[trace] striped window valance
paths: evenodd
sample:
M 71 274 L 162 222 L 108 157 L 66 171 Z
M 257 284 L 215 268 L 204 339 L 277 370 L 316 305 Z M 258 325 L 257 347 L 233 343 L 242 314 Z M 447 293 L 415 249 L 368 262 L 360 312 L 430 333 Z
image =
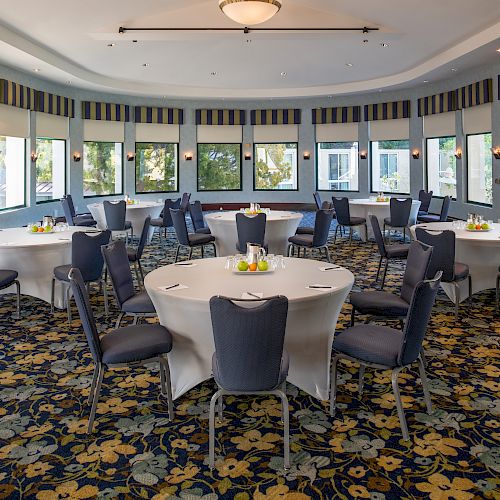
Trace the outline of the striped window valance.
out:
M 492 79 L 490 78 L 460 88 L 456 90 L 456 97 L 457 109 L 461 109 L 484 104 L 489 103 L 493 101 L 493 86 Z
M 0 103 L 30 110 L 34 109 L 35 103 L 35 90 L 29 87 L 24 86 L 20 84 L 3 79 L 0 79 Z
M 130 121 L 130 106 L 121 104 L 83 101 L 82 104 L 82 119 L 98 120 L 111 121 L 126 122 Z
M 419 117 L 443 113 L 451 112 L 456 110 L 456 91 L 450 91 L 434 95 L 421 98 L 418 99 L 418 115 Z
M 263 110 L 251 110 L 251 125 L 297 125 L 301 123 L 301 109 L 265 109 Z
M 35 111 L 42 112 L 54 115 L 66 117 L 74 118 L 74 100 L 70 98 L 65 97 L 41 91 L 36 91 L 35 96 Z
M 246 114 L 245 110 L 223 109 L 196 109 L 196 125 L 245 125 L 246 121 Z
M 173 108 L 154 107 L 136 106 L 135 109 L 135 122 L 138 123 L 164 124 L 177 125 L 182 125 L 184 122 L 184 118 L 183 109 Z
M 395 119 L 410 118 L 410 110 L 411 108 L 409 99 L 408 100 L 400 101 L 365 105 L 364 109 L 364 117 L 365 121 L 371 121 Z
M 355 123 L 361 121 L 361 106 L 351 106 L 349 107 L 340 107 L 318 108 L 312 110 L 312 123 L 315 124 L 348 123 Z

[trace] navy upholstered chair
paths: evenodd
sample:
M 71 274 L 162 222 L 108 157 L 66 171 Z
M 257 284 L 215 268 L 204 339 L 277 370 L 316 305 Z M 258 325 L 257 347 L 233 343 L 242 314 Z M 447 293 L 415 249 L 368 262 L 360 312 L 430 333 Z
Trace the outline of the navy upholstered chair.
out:
M 133 228 L 131 222 L 126 220 L 126 203 L 124 199 L 117 202 L 112 202 L 105 200 L 103 204 L 105 215 L 107 229 L 111 231 L 117 231 L 130 233 L 130 238 L 133 239 Z
M 189 208 L 191 219 L 195 233 L 202 234 L 211 234 L 210 229 L 206 226 L 203 214 L 203 211 L 201 203 L 198 199 L 192 203 L 189 204 Z
M 425 244 L 415 241 L 409 247 L 405 272 L 403 278 L 400 295 L 395 294 L 383 291 L 365 291 L 351 294 L 350 301 L 352 307 L 351 314 L 351 326 L 354 325 L 356 311 L 365 315 L 380 316 L 400 319 L 405 317 L 408 312 L 412 295 L 417 284 L 426 278 L 433 250 L 432 248 Z
M 331 203 L 327 201 L 321 201 L 320 193 L 316 191 L 312 194 L 316 205 L 316 209 L 319 210 L 331 209 L 333 208 Z M 314 228 L 306 226 L 299 226 L 296 231 L 296 235 L 303 234 L 314 234 Z M 333 217 L 335 217 L 335 213 L 333 210 Z
M 241 395 L 253 394 L 257 395 L 270 394 L 280 397 L 282 404 L 282 415 L 284 426 L 284 469 L 290 468 L 289 449 L 289 424 L 288 401 L 284 390 L 288 373 L 289 359 L 287 352 L 283 349 L 288 308 L 288 298 L 281 296 L 264 299 L 246 301 L 221 297 L 211 297 L 210 307 L 215 347 L 212 363 L 213 376 L 219 388 L 210 401 L 209 426 L 209 465 L 213 469 L 215 458 L 215 409 L 218 402 L 219 417 L 222 421 L 223 396 L 228 394 Z M 256 307 L 244 307 L 238 302 L 243 302 L 247 306 L 254 301 Z
M 403 199 L 391 198 L 390 201 L 390 217 L 384 219 L 384 237 L 386 233 L 386 227 L 389 227 L 389 236 L 391 228 L 399 229 L 403 229 L 403 240 L 406 241 L 406 228 L 408 228 L 410 214 L 412 206 L 412 199 L 410 198 Z
M 333 218 L 333 209 L 327 210 L 317 210 L 315 218 L 315 224 L 313 234 L 296 234 L 288 239 L 289 244 L 288 249 L 288 255 L 291 255 L 295 248 L 297 248 L 300 256 L 300 249 L 302 249 L 304 257 L 313 250 L 317 249 L 321 255 L 321 250 L 324 250 L 328 262 L 330 262 L 330 257 L 327 242 L 328 239 L 330 226 Z
M 60 199 L 65 219 L 68 225 L 73 226 L 81 226 L 90 227 L 95 226 L 96 222 L 92 217 L 82 216 L 78 216 L 74 215 L 74 207 L 72 210 L 72 204 L 67 196 Z
M 185 213 L 188 211 L 190 198 L 191 197 L 191 193 L 183 193 L 182 196 L 179 208 Z
M 443 273 L 441 280 L 444 283 L 449 283 L 454 286 L 455 298 L 455 316 L 457 320 L 459 316 L 459 308 L 461 300 L 460 295 L 460 283 L 468 278 L 469 306 L 472 302 L 472 279 L 470 274 L 468 265 L 459 262 L 455 262 L 455 232 L 449 230 L 441 231 L 427 230 L 418 226 L 415 230 L 416 239 L 428 245 L 433 246 L 433 253 L 427 274 L 428 277 L 439 271 Z
M 117 329 L 105 334 L 101 339 L 99 336 L 84 281 L 80 272 L 77 268 L 71 268 L 69 272 L 69 279 L 95 367 L 88 400 L 91 410 L 87 430 L 88 434 L 92 432 L 102 382 L 105 369 L 115 367 L 132 366 L 154 362 L 159 362 L 160 372 L 161 395 L 167 397 L 169 417 L 172 421 L 174 417 L 169 368 L 167 354 L 172 350 L 172 336 L 166 328 L 158 324 L 135 325 Z
M 69 207 L 73 217 L 74 218 L 76 217 L 84 219 L 91 219 L 95 224 L 95 222 L 91 213 L 89 212 L 88 212 L 77 214 L 76 213 L 75 207 L 72 199 L 72 195 L 68 193 L 63 197 L 67 199 Z
M 267 246 L 265 242 L 265 234 L 267 217 L 265 213 L 259 213 L 255 215 L 247 215 L 243 213 L 236 213 L 236 224 L 238 239 L 236 246 L 236 250 L 240 253 L 247 253 L 247 243 L 251 243 L 259 245 L 267 249 Z
M 133 280 L 126 248 L 125 244 L 123 240 L 116 240 L 110 244 L 103 246 L 101 250 L 112 284 L 115 298 L 120 309 L 120 313 L 116 322 L 115 328 L 118 328 L 124 316 L 128 315 L 133 317 L 133 324 L 137 324 L 139 318 L 144 317 L 152 317 L 156 316 L 156 311 L 152 302 L 146 291 L 135 292 Z
M 368 240 L 368 237 L 366 219 L 361 217 L 350 217 L 349 200 L 347 197 L 337 198 L 332 196 L 332 200 L 337 220 L 337 225 L 334 236 L 334 243 L 336 242 L 337 232 L 345 227 L 349 229 L 349 237 L 351 243 L 352 241 L 352 233 L 353 227 L 364 226 L 366 239 Z
M 155 230 L 158 229 L 158 233 L 160 242 L 162 245 L 162 231 L 166 240 L 167 228 L 173 227 L 173 224 L 170 212 L 170 208 L 178 208 L 180 205 L 180 199 L 176 200 L 169 199 L 165 199 L 163 211 L 161 212 L 160 217 L 152 219 L 150 224 Z
M 376 282 L 378 282 L 382 264 L 385 259 L 385 264 L 380 289 L 384 288 L 385 281 L 389 263 L 390 260 L 399 259 L 407 259 L 410 244 L 398 244 L 386 245 L 380 227 L 378 219 L 375 215 L 369 215 L 369 217 L 375 240 L 377 244 L 380 255 L 376 278 Z
M 71 264 L 58 266 L 54 268 L 54 274 L 52 279 L 51 302 L 51 311 L 54 312 L 54 304 L 55 284 L 56 280 L 63 282 L 68 284 L 66 291 L 66 304 L 67 308 L 68 322 L 72 321 L 71 310 L 71 291 L 68 274 L 72 267 L 79 269 L 86 285 L 97 282 L 103 290 L 105 306 L 105 313 L 108 314 L 108 307 L 107 292 L 103 275 L 103 269 L 104 263 L 100 249 L 102 245 L 108 244 L 111 236 L 111 231 L 107 230 L 94 234 L 88 234 L 82 231 L 73 233 L 72 238 L 72 253 Z
M 422 189 L 419 192 L 418 198 L 421 203 L 420 207 L 419 208 L 418 215 L 427 215 L 429 210 L 430 204 L 432 200 L 433 191 L 432 190 L 428 192 Z
M 451 200 L 450 196 L 444 196 L 442 204 L 441 211 L 439 215 L 430 214 L 424 215 L 418 215 L 418 221 L 423 222 L 431 223 L 432 222 L 446 222 L 448 219 L 448 214 L 450 206 Z
M 0 270 L 0 290 L 8 288 L 15 285 L 16 289 L 16 313 L 14 316 L 15 319 L 20 319 L 20 284 L 18 280 L 18 272 L 14 270 Z
M 189 260 L 192 256 L 193 248 L 200 247 L 202 259 L 204 256 L 204 245 L 212 245 L 214 250 L 214 255 L 216 255 L 215 238 L 209 234 L 204 234 L 188 233 L 185 217 L 185 212 L 180 209 L 176 210 L 170 209 L 173 224 L 176 234 L 178 242 L 175 258 L 175 262 L 178 262 L 179 253 L 181 248 L 189 248 Z
M 409 440 L 408 429 L 401 400 L 397 378 L 399 373 L 404 369 L 410 367 L 414 362 L 418 363 L 425 401 L 428 413 L 432 413 L 432 405 L 428 388 L 424 361 L 422 355 L 422 345 L 439 285 L 441 273 L 437 273 L 433 279 L 416 283 L 412 295 L 403 331 L 383 326 L 368 324 L 358 325 L 342 331 L 335 337 L 333 345 L 334 355 L 332 363 L 330 402 L 330 415 L 334 416 L 335 410 L 337 383 L 337 362 L 343 359 L 360 364 L 359 381 L 359 391 L 362 395 L 364 369 L 368 367 L 377 370 L 392 370 L 391 380 L 399 418 L 404 440 Z
M 144 275 L 141 263 L 141 258 L 148 238 L 150 226 L 151 217 L 147 216 L 144 222 L 143 228 L 141 234 L 138 244 L 137 248 L 128 248 L 127 251 L 129 262 L 133 264 L 138 284 L 144 284 Z

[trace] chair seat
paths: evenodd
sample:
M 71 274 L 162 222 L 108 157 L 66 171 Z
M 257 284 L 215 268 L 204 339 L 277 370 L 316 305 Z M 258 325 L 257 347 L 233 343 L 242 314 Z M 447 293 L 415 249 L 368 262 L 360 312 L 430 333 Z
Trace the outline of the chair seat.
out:
M 334 350 L 367 362 L 384 365 L 392 368 L 399 365 L 398 358 L 402 345 L 404 339 L 402 331 L 383 326 L 368 324 L 366 325 L 358 325 L 342 331 L 335 337 L 333 345 Z
M 141 314 L 139 313 L 156 313 L 154 306 L 147 292 L 141 292 L 131 297 L 122 304 L 122 312 Z
M 70 270 L 72 267 L 72 265 L 62 265 L 54 268 L 54 274 L 55 278 L 61 281 L 69 282 L 68 274 Z
M 386 246 L 386 251 L 388 259 L 389 258 L 407 258 L 410 246 L 409 244 L 392 244 L 394 245 L 390 245 Z
M 418 214 L 416 215 L 421 216 L 428 215 L 428 212 L 426 211 L 418 211 Z
M 215 241 L 215 237 L 209 234 L 189 233 L 188 235 L 189 243 L 194 246 L 199 245 L 210 243 Z
M 346 224 L 342 224 L 340 225 L 352 226 L 356 226 L 366 224 L 366 219 L 361 217 L 350 217 L 349 222 Z
M 134 248 L 129 248 L 128 250 L 127 248 L 127 253 L 129 261 L 130 262 L 134 262 L 138 260 L 137 257 L 137 250 Z
M 77 216 L 73 218 L 73 222 L 75 226 L 91 227 L 96 225 L 96 221 L 92 218 L 85 217 L 81 218 L 80 216 Z
M 455 280 L 459 281 L 463 280 L 467 278 L 469 274 L 469 266 L 465 264 L 459 262 L 455 262 L 454 264 L 454 268 Z
M 0 288 L 4 288 L 10 285 L 18 276 L 18 272 L 14 270 L 0 270 Z
M 195 233 L 198 234 L 206 234 L 211 235 L 211 232 L 209 228 L 207 227 L 203 227 L 205 228 L 200 228 L 195 230 Z
M 406 316 L 410 305 L 399 296 L 388 292 L 380 291 L 367 291 L 365 292 L 353 293 L 350 298 L 350 302 L 354 309 L 363 314 L 371 314 L 381 316 L 388 316 L 397 317 Z
M 312 234 L 296 234 L 288 239 L 289 242 L 295 245 L 306 247 L 312 247 L 314 235 Z
M 149 325 L 141 324 L 120 328 L 104 335 L 101 339 L 102 361 L 106 364 L 115 364 L 139 361 L 155 357 L 170 352 L 172 348 L 172 337 L 169 331 L 164 327 L 160 325 Z
M 423 222 L 430 222 L 428 223 L 436 222 L 440 222 L 440 215 L 436 215 L 428 214 L 426 215 L 424 215 L 420 216 L 420 215 L 417 217 L 418 221 Z
M 150 224 L 151 226 L 160 227 L 164 227 L 164 221 L 162 217 L 158 218 L 151 219 Z
M 296 235 L 306 234 L 310 235 L 314 234 L 314 229 L 315 228 L 302 226 L 303 227 L 298 227 L 296 231 Z

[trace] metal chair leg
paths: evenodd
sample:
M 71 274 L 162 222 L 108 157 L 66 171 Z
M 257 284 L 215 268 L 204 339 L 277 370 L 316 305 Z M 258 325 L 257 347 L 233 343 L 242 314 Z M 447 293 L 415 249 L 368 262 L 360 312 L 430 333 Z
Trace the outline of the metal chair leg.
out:
M 55 277 L 52 278 L 51 293 L 51 313 L 54 314 L 54 310 L 55 304 L 54 305 L 55 299 Z
M 70 300 L 71 288 L 68 284 L 66 291 L 66 299 L 67 313 L 67 317 L 68 323 L 71 323 L 72 321 L 71 306 Z
M 116 329 L 118 329 L 123 318 L 125 314 L 126 313 L 121 312 L 118 317 L 116 321 L 115 328 Z
M 142 267 L 140 260 L 137 261 L 139 271 L 141 278 L 142 287 L 144 288 L 144 275 Z
M 175 261 L 173 262 L 178 262 L 178 259 L 181 246 L 179 245 L 177 245 L 176 253 L 175 257 Z
M 500 300 L 500 274 L 497 275 L 496 283 L 495 302 L 496 300 L 495 310 L 498 315 L 499 310 Z
M 210 402 L 209 417 L 209 466 L 212 470 L 215 466 L 215 406 L 217 401 L 219 397 L 222 393 L 219 389 L 212 397 Z
M 192 259 L 193 247 L 190 247 L 189 253 L 188 260 L 191 260 Z
M 460 288 L 458 283 L 457 282 L 453 282 L 455 290 L 455 320 L 458 321 L 459 317 L 460 296 Z
M 20 291 L 20 284 L 18 280 L 15 280 L 14 283 L 16 287 L 16 314 L 14 315 L 14 319 L 20 319 L 20 300 L 21 296 Z
M 386 275 L 388 270 L 388 266 L 389 260 L 390 259 L 386 258 L 384 271 L 381 284 L 380 290 L 383 290 L 385 283 Z
M 99 371 L 99 366 L 97 363 L 94 368 L 92 380 L 88 399 L 87 404 L 91 405 L 92 402 L 96 384 Z
M 351 305 L 351 322 L 350 326 L 354 326 L 355 320 L 355 310 L 354 306 Z
M 223 422 L 223 396 L 221 395 L 218 400 L 218 422 L 221 423 Z
M 468 282 L 469 300 L 468 298 L 469 303 L 469 307 L 472 307 L 472 279 L 470 273 L 468 276 Z
M 332 361 L 331 370 L 331 377 L 330 385 L 331 383 L 330 396 L 330 415 L 331 417 L 335 416 L 336 410 L 335 405 L 336 401 L 337 389 L 337 363 L 340 358 L 337 356 L 335 356 Z
M 430 393 L 428 387 L 428 383 L 425 369 L 425 365 L 422 356 L 423 355 L 419 355 L 418 359 L 417 359 L 419 367 L 419 371 L 424 395 L 424 399 L 426 404 L 428 414 L 431 414 L 433 410 L 432 407 L 432 402 L 430 397 Z
M 360 396 L 362 396 L 364 387 L 364 381 L 365 365 L 361 364 L 360 365 L 359 371 L 358 388 L 358 392 Z
M 134 271 L 135 275 L 139 288 L 141 288 L 141 283 L 138 269 L 137 262 L 138 261 L 135 261 L 133 267 L 134 267 Z
M 160 369 L 161 391 L 162 396 L 167 396 L 168 412 L 170 421 L 174 420 L 173 400 L 172 397 L 171 380 L 168 359 L 167 355 L 163 355 L 159 357 Z
M 102 288 L 103 288 L 104 301 L 105 315 L 106 317 L 109 316 L 109 306 L 107 288 L 106 283 L 104 283 Z M 102 279 L 100 282 L 102 283 Z
M 336 239 L 338 230 L 339 230 L 340 226 L 341 225 L 337 224 L 334 235 L 334 244 L 336 243 Z
M 133 323 L 131 324 L 136 325 L 137 325 L 138 321 L 138 317 L 139 318 L 137 314 L 133 314 Z
M 365 241 L 368 242 L 368 231 L 367 224 L 364 224 L 365 232 Z
M 325 251 L 327 259 L 327 262 L 330 263 L 331 263 L 330 255 L 328 247 L 325 247 Z
M 214 257 L 217 257 L 217 249 L 215 243 L 212 243 L 213 248 L 214 252 Z
M 204 256 L 204 245 L 201 245 L 201 257 L 203 260 Z
M 104 368 L 102 364 L 98 364 L 98 375 L 96 385 L 94 390 L 94 394 L 92 396 L 92 404 L 89 419 L 87 431 L 88 434 L 92 433 L 93 429 L 93 426 L 95 418 L 96 410 L 100 393 L 103 376 L 104 372 Z
M 379 260 L 379 262 L 377 272 L 376 278 L 375 282 L 378 282 L 380 272 L 383 259 L 382 255 Z
M 400 368 L 397 368 L 392 371 L 391 381 L 396 402 L 397 409 L 404 441 L 409 441 L 409 435 L 406 421 L 403 408 L 398 384 L 397 379 L 398 375 L 401 370 Z
M 289 415 L 288 400 L 286 395 L 282 392 L 278 391 L 282 401 L 282 413 L 284 429 L 284 469 L 289 471 L 290 467 L 290 461 L 289 438 Z

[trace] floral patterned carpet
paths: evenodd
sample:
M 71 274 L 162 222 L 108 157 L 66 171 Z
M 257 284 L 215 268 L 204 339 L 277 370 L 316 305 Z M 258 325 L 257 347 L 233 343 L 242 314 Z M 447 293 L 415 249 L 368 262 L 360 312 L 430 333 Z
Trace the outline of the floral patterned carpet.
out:
M 283 498 L 291 500 L 344 498 L 397 499 L 411 498 L 458 499 L 499 498 L 500 454 L 499 415 L 500 411 L 499 318 L 494 316 L 494 291 L 475 294 L 472 311 L 462 306 L 460 320 L 455 322 L 452 304 L 441 291 L 438 296 L 425 345 L 435 414 L 427 415 L 416 369 L 400 375 L 401 389 L 412 442 L 402 440 L 388 372 L 367 372 L 363 397 L 357 394 L 357 366 L 342 366 L 336 419 L 328 418 L 327 405 L 308 396 L 288 383 L 290 407 L 292 468 L 286 472 L 282 469 L 282 427 L 279 422 L 280 408 L 278 400 L 226 397 L 225 422 L 217 427 L 217 463 L 213 472 L 208 467 L 208 404 L 215 387 L 213 380 L 201 384 L 175 402 L 175 421 L 168 422 L 166 402 L 159 396 L 157 367 L 108 371 L 104 379 L 94 435 L 85 434 L 89 409 L 86 403 L 93 369 L 90 354 L 78 319 L 68 326 L 64 310 L 51 315 L 49 305 L 31 297 L 22 297 L 22 320 L 14 321 L 10 316 L 16 304 L 12 295 L 0 296 L 0 498 L 16 499 L 169 498 L 214 500 L 220 498 L 248 499 Z M 355 290 L 372 288 L 379 257 L 373 244 L 356 241 L 351 247 L 342 239 L 330 248 L 335 261 L 352 270 L 356 277 Z M 147 249 L 144 260 L 146 271 L 173 261 L 173 236 L 167 249 L 160 249 L 156 239 Z M 101 331 L 110 330 L 118 312 L 113 308 L 109 319 L 104 317 L 102 298 L 93 293 L 92 301 Z M 391 266 L 386 289 L 397 291 L 403 264 Z M 340 316 L 338 330 L 347 327 L 351 307 L 345 305 Z

